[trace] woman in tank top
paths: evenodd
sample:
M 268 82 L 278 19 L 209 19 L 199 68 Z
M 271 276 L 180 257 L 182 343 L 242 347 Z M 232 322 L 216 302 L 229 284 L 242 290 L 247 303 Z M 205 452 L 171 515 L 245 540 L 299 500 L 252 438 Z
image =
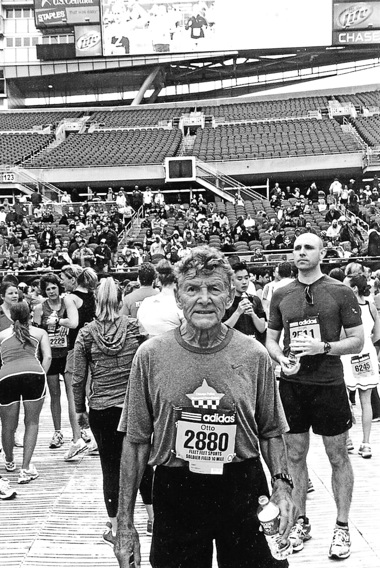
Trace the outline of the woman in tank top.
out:
M 77 312 L 73 302 L 66 301 L 66 297 L 62 297 L 63 287 L 61 282 L 56 274 L 50 273 L 42 276 L 40 283 L 41 293 L 46 299 L 34 309 L 33 322 L 39 327 L 47 331 L 52 352 L 52 362 L 47 374 L 47 380 L 50 396 L 50 405 L 54 428 L 54 433 L 49 446 L 51 448 L 59 448 L 64 444 L 61 428 L 61 389 L 59 376 L 64 374 L 68 349 L 68 328 L 64 324 L 77 317 Z M 65 381 L 66 394 L 68 402 L 69 419 L 72 429 L 73 437 L 78 428 L 74 406 L 71 386 Z
M 371 458 L 372 454 L 371 447 L 369 442 L 372 418 L 373 418 L 371 402 L 371 395 L 373 388 L 377 387 L 379 381 L 378 360 L 375 346 L 380 340 L 380 322 L 376 308 L 373 303 L 366 300 L 370 293 L 370 286 L 368 285 L 366 277 L 362 274 L 356 274 L 345 277 L 344 284 L 352 288 L 357 298 L 361 310 L 361 314 L 364 331 L 364 345 L 362 351 L 357 355 L 347 355 L 341 356 L 344 372 L 344 377 L 346 385 L 349 391 L 354 391 L 358 389 L 362 413 L 362 423 L 363 437 L 358 452 L 363 458 Z M 349 450 L 353 450 L 354 446 L 350 438 L 348 438 L 347 445 Z
M 95 272 L 91 267 L 83 268 L 78 265 L 73 264 L 64 266 L 61 272 L 61 280 L 66 291 L 65 300 L 66 306 L 74 306 L 73 315 L 61 324 L 69 328 L 68 337 L 68 350 L 65 369 L 65 383 L 70 386 L 71 396 L 72 398 L 72 381 L 74 358 L 74 346 L 76 338 L 81 328 L 87 323 L 93 320 L 95 315 L 95 302 L 94 291 L 98 282 L 97 276 Z M 77 428 L 71 445 L 69 449 L 65 454 L 64 458 L 67 462 L 87 449 L 87 444 L 82 438 L 79 425 L 77 423 Z M 91 441 L 91 436 L 82 431 L 88 443 Z M 96 449 L 96 444 L 92 443 L 92 449 Z M 83 426 L 87 429 L 87 424 Z
M 43 404 L 46 391 L 46 374 L 51 362 L 51 351 L 48 337 L 46 332 L 29 324 L 30 316 L 29 308 L 25 300 L 12 305 L 9 314 L 12 320 L 12 325 L 0 333 L 0 347 L 3 364 L 0 370 L 0 415 L 2 423 L 2 440 L 5 457 L 5 467 L 7 471 L 15 471 L 16 467 L 13 454 L 14 440 L 20 409 L 20 402 L 22 398 L 25 417 L 25 426 L 24 445 L 22 466 L 19 474 L 18 483 L 27 483 L 38 477 L 38 473 L 31 461 L 37 440 L 39 417 Z M 41 364 L 37 357 L 40 350 L 42 357 Z

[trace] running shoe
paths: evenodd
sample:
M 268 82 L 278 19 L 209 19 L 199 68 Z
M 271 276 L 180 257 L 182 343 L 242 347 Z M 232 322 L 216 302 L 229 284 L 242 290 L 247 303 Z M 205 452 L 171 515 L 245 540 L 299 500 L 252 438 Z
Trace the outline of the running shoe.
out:
M 315 489 L 312 482 L 310 478 L 308 480 L 307 493 L 310 493 L 315 491 Z
M 63 444 L 64 443 L 63 438 L 62 432 L 60 430 L 56 430 L 54 433 L 49 445 L 49 448 L 53 449 L 61 447 Z
M 35 480 L 39 475 L 34 465 L 30 463 L 30 466 L 28 470 L 24 469 L 21 468 L 19 473 L 18 482 L 20 484 L 26 484 L 33 480 Z
M 110 522 L 107 522 L 105 531 L 103 533 L 103 541 L 110 546 L 114 546 L 116 541 L 116 537 L 112 533 L 112 526 Z
M 79 438 L 79 439 L 76 443 L 72 442 L 70 446 L 68 451 L 64 454 L 64 459 L 65 461 L 69 461 L 80 454 L 87 450 L 87 445 L 82 438 Z
M 90 431 L 89 429 L 84 428 L 82 429 L 81 430 L 81 437 L 84 441 L 87 444 L 91 442 L 91 438 Z
M 93 440 L 86 446 L 88 447 L 88 451 L 87 454 L 90 455 L 98 455 L 99 453 L 98 447 L 96 442 L 97 441 Z
M 311 527 L 310 523 L 306 523 L 301 517 L 292 528 L 289 535 L 289 539 L 293 547 L 293 552 L 297 552 L 301 551 L 304 547 L 304 542 L 311 539 L 311 533 L 310 535 Z
M 14 461 L 5 461 L 4 463 L 6 471 L 11 472 L 15 471 L 16 469 L 16 465 Z
M 0 476 L 0 499 L 3 500 L 10 500 L 15 498 L 17 494 L 17 492 L 16 491 L 11 489 L 9 480 Z
M 148 536 L 152 536 L 153 530 L 153 521 L 149 520 L 147 521 L 146 534 Z
M 351 552 L 351 546 L 349 530 L 341 527 L 335 527 L 333 535 L 332 542 L 330 547 L 328 556 L 332 559 L 338 560 L 345 559 L 349 557 Z
M 368 444 L 362 443 L 359 448 L 358 453 L 362 458 L 367 459 L 371 458 L 372 457 L 371 446 Z
M 348 437 L 346 441 L 346 443 L 347 451 L 349 452 L 354 450 L 354 445 L 351 439 L 351 438 Z
M 372 420 L 373 423 L 380 422 L 380 416 L 378 417 L 374 417 Z

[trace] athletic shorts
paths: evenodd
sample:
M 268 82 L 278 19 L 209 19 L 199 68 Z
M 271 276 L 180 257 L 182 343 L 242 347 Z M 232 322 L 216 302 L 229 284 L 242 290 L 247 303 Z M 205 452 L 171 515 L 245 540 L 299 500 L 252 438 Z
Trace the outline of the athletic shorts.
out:
M 153 568 L 211 568 L 214 538 L 217 551 L 219 568 L 284 568 L 288 566 L 287 560 L 279 561 L 274 559 L 270 552 L 263 533 L 259 531 L 259 523 L 257 517 L 258 499 L 260 495 L 268 495 L 268 485 L 259 458 L 225 465 L 223 475 L 214 475 L 191 473 L 187 467 L 175 467 L 157 466 L 154 477 L 153 494 L 154 522 L 150 561 Z
M 22 399 L 24 401 L 37 401 L 46 396 L 46 375 L 43 373 L 21 373 L 19 374 L 6 377 L 0 381 L 0 406 L 7 406 L 18 402 Z
M 346 388 L 344 383 L 335 386 L 300 384 L 288 381 L 280 380 L 279 391 L 289 427 L 288 433 L 307 433 L 311 426 L 314 433 L 325 436 L 334 436 L 342 434 L 351 428 L 352 424 L 352 415 L 348 399 Z
M 63 375 L 65 371 L 66 365 L 66 357 L 59 357 L 57 358 L 53 358 L 49 369 L 47 374 L 48 376 L 55 375 Z

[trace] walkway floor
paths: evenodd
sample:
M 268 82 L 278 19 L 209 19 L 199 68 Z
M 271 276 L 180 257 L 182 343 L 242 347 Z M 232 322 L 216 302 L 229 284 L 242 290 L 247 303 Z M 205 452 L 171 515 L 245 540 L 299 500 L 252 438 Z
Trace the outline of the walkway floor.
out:
M 118 567 L 112 549 L 103 542 L 101 536 L 107 519 L 102 496 L 102 482 L 98 456 L 85 455 L 74 462 L 66 463 L 62 458 L 68 443 L 58 450 L 49 450 L 48 445 L 52 432 L 49 405 L 46 401 L 41 418 L 41 426 L 34 461 L 40 474 L 39 478 L 27 485 L 17 485 L 17 473 L 6 474 L 17 489 L 18 495 L 14 501 L 0 501 L 0 567 L 5 568 L 105 568 Z M 354 452 L 351 457 L 355 473 L 355 489 L 350 521 L 352 542 L 352 555 L 342 565 L 346 568 L 380 568 L 380 542 L 378 526 L 380 515 L 380 423 L 374 423 L 372 437 L 373 459 L 364 460 Z M 306 565 L 311 568 L 325 568 L 333 566 L 335 562 L 326 558 L 335 518 L 335 511 L 330 482 L 330 468 L 320 439 L 313 436 L 308 467 L 316 491 L 308 496 L 308 513 L 311 520 L 313 538 L 305 546 L 304 550 L 290 558 L 290 568 Z M 149 567 L 149 554 L 150 538 L 145 536 L 146 514 L 140 501 L 137 506 L 137 526 L 141 533 L 144 567 Z M 357 448 L 361 438 L 361 428 L 359 423 L 353 427 L 352 438 Z M 18 466 L 21 459 L 22 449 L 16 448 L 15 456 Z M 67 421 L 64 425 L 64 433 L 69 439 L 69 431 Z M 1 462 L 1 474 L 6 476 Z

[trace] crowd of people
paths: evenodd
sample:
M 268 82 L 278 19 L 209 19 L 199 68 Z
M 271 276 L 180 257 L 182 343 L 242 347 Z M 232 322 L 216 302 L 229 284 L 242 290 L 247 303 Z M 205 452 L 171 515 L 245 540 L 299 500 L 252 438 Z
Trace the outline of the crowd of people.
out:
M 13 452 L 21 402 L 25 412 L 24 452 L 17 483 L 28 484 L 40 475 L 32 459 L 37 442 L 39 416 L 46 395 L 49 391 L 53 430 L 50 447 L 53 451 L 67 443 L 62 430 L 61 377 L 65 388 L 71 433 L 64 459 L 69 462 L 87 451 L 99 452 L 102 470 L 104 500 L 108 518 L 102 539 L 114 548 L 120 567 L 128 566 L 132 555 L 137 568 L 142 560 L 133 514 L 139 488 L 147 511 L 147 534 L 153 535 L 150 558 L 153 568 L 211 566 L 212 544 L 215 540 L 220 567 L 285 568 L 288 560 L 272 557 L 256 515 L 258 496 L 267 494 L 280 510 L 280 542 L 299 553 L 311 536 L 311 523 L 306 510 L 306 495 L 310 487 L 307 458 L 310 446 L 310 430 L 321 436 L 332 470 L 332 485 L 337 514 L 328 557 L 340 561 L 352 553 L 348 522 L 353 489 L 353 473 L 348 453 L 356 450 L 349 435 L 354 404 L 361 404 L 363 439 L 357 450 L 362 459 L 372 458 L 370 435 L 372 422 L 380 420 L 378 349 L 380 345 L 380 273 L 373 276 L 369 267 L 354 262 L 325 276 L 320 267 L 331 247 L 307 227 L 293 236 L 294 265 L 282 261 L 273 270 L 264 264 L 249 266 L 229 253 L 234 251 L 234 243 L 248 234 L 250 239 L 259 229 L 281 234 L 275 226 L 291 216 L 277 205 L 283 198 L 278 183 L 273 194 L 278 196 L 273 220 L 264 218 L 261 227 L 248 215 L 231 228 L 227 216 L 200 196 L 186 207 L 166 206 L 163 196 L 147 203 L 143 192 L 137 208 L 143 207 L 146 234 L 136 266 L 139 281 L 120 283 L 80 252 L 90 244 L 108 248 L 106 237 L 112 229 L 107 222 L 109 213 L 104 213 L 99 244 L 83 242 L 80 230 L 67 247 L 66 263 L 38 276 L 29 286 L 21 285 L 14 273 L 5 275 L 1 284 L 0 331 L 0 412 L 5 470 L 13 473 L 17 468 Z M 334 201 L 325 207 L 333 225 L 337 208 L 350 205 L 332 183 L 329 194 Z M 0 478 L 0 498 L 13 499 L 17 494 L 7 479 Z M 165 231 L 169 214 L 181 221 L 170 236 Z M 265 460 L 272 478 L 272 491 L 267 486 L 261 460 Z M 223 243 L 220 251 L 209 246 L 216 233 Z M 109 270 L 118 251 L 110 248 Z M 102 214 L 88 216 L 98 225 Z M 314 187 L 301 203 L 319 191 Z

